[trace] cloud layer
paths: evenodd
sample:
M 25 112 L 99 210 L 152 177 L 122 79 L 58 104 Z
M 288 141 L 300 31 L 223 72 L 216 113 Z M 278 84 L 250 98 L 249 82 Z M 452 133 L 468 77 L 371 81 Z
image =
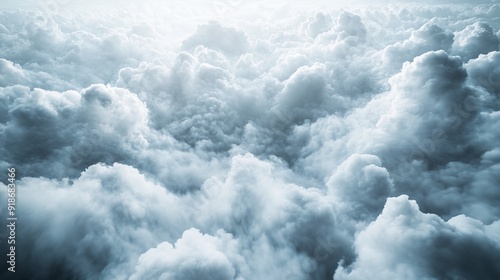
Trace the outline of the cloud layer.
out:
M 500 275 L 500 177 L 500 4 L 468 5 L 431 5 L 405 4 L 326 8 L 325 3 L 305 7 L 258 3 L 251 5 L 236 0 L 205 4 L 206 13 L 187 2 L 173 8 L 161 4 L 93 9 L 60 2 L 45 3 L 40 9 L 4 10 L 0 14 L 0 167 L 17 169 L 18 222 L 17 273 L 0 272 L 7 279 L 470 279 L 498 279 Z M 0 187 L 1 198 L 7 195 L 6 180 Z

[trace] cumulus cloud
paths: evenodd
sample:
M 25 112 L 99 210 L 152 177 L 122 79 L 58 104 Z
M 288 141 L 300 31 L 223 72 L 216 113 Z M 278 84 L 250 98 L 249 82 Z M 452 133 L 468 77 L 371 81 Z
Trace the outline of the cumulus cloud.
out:
M 498 95 L 500 91 L 500 78 L 499 71 L 498 62 L 500 58 L 500 52 L 494 51 L 485 55 L 481 55 L 476 59 L 471 60 L 466 65 L 468 73 L 469 73 L 473 83 L 478 86 L 490 93 Z
M 234 279 L 235 270 L 226 256 L 223 251 L 224 241 L 216 237 L 208 235 L 202 235 L 198 230 L 191 228 L 183 233 L 182 238 L 176 241 L 175 247 L 168 243 L 161 243 L 156 248 L 148 250 L 147 252 L 140 256 L 137 265 L 137 270 L 129 279 Z
M 206 4 L 195 0 L 169 5 L 154 0 L 140 4 L 117 0 L 95 8 L 94 2 L 48 1 L 37 7 L 27 1 L 0 4 L 0 168 L 16 167 L 17 198 L 16 273 L 0 272 L 5 279 L 487 279 L 498 279 L 500 210 L 499 173 L 500 162 L 499 7 L 498 3 L 441 5 L 369 2 L 340 8 L 326 1 L 305 3 L 220 1 Z M 5 228 L 0 231 L 0 251 L 6 252 Z M 0 197 L 7 198 L 7 181 L 1 181 Z M 6 213 L 6 203 L 1 203 L 1 213 Z
M 164 188 L 145 179 L 139 171 L 129 166 L 117 164 L 111 166 L 95 165 L 87 169 L 78 179 L 57 181 L 44 178 L 27 178 L 18 183 L 17 189 L 19 210 L 17 215 L 26 217 L 19 225 L 16 238 L 24 242 L 18 242 L 18 262 L 35 264 L 39 270 L 17 270 L 16 279 L 37 278 L 45 279 L 52 278 L 64 278 L 70 275 L 80 279 L 104 279 L 128 277 L 132 273 L 131 269 L 142 252 L 156 245 L 158 239 L 169 240 L 181 233 L 182 226 L 187 218 L 179 198 L 167 192 Z M 164 205 L 169 205 L 169 211 L 164 211 Z M 43 259 L 39 256 L 52 252 Z M 1 191 L 6 192 L 5 184 Z
M 103 85 L 93 85 L 78 92 L 74 91 L 59 92 L 37 89 L 31 90 L 27 87 L 16 85 L 2 89 L 3 133 L 2 141 L 4 145 L 2 150 L 4 161 L 18 164 L 26 165 L 25 176 L 39 176 L 44 175 L 50 178 L 67 176 L 72 173 L 76 175 L 86 167 L 94 163 L 103 162 L 111 163 L 118 161 L 128 153 L 141 147 L 146 147 L 148 143 L 142 135 L 146 127 L 148 115 L 146 107 L 135 95 L 124 89 L 118 88 L 110 88 Z M 47 168 L 48 162 L 53 162 L 55 166 Z
M 348 211 L 354 213 L 359 213 L 363 219 L 367 219 L 371 216 L 375 215 L 380 212 L 386 199 L 393 190 L 393 183 L 387 170 L 381 166 L 381 162 L 378 157 L 371 155 L 365 155 L 353 154 L 341 164 L 331 177 L 327 180 L 328 191 L 337 199 L 336 203 L 349 209 L 343 211 Z M 357 216 L 352 217 L 359 218 Z
M 402 42 L 398 42 L 385 48 L 384 51 L 384 64 L 398 67 L 398 71 L 400 69 L 403 62 L 410 61 L 417 56 L 429 51 L 442 50 L 449 52 L 454 41 L 454 37 L 452 33 L 447 32 L 437 25 L 427 23 L 418 29 L 412 32 L 410 37 Z
M 498 51 L 500 41 L 497 35 L 494 33 L 492 28 L 487 23 L 483 22 L 477 22 L 473 24 L 468 26 L 464 29 L 456 33 L 454 44 L 453 48 L 455 53 L 459 54 L 465 61 L 467 61 L 473 58 L 477 58 L 481 54 L 486 54 L 492 51 Z
M 200 45 L 206 46 L 206 47 L 220 51 L 225 54 L 232 56 L 244 53 L 248 47 L 248 40 L 243 32 L 229 27 L 224 27 L 216 22 L 209 22 L 208 24 L 200 25 L 195 33 L 184 41 L 182 45 L 182 49 L 192 49 Z
M 380 216 L 358 235 L 354 244 L 359 257 L 351 267 L 340 267 L 335 274 L 334 279 L 364 279 L 368 278 L 385 279 L 468 279 L 473 278 L 494 279 L 500 275 L 500 270 L 496 262 L 499 249 L 498 236 L 495 232 L 498 228 L 498 222 L 490 225 L 485 225 L 480 221 L 462 215 L 454 217 L 447 221 L 442 220 L 438 215 L 421 213 L 417 203 L 403 195 L 395 198 L 389 198 Z

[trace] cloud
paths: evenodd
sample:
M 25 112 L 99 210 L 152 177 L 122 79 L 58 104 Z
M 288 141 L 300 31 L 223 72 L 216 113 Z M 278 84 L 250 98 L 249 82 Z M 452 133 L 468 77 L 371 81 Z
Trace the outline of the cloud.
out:
M 280 264 L 288 272 L 303 275 L 304 271 L 294 268 L 302 262 L 308 262 L 315 261 L 316 255 L 322 255 L 321 263 L 317 264 L 314 273 L 325 276 L 331 273 L 331 267 L 340 257 L 340 252 L 349 250 L 347 245 L 342 243 L 346 237 L 336 229 L 336 211 L 329 197 L 325 196 L 316 188 L 304 188 L 295 184 L 281 181 L 285 171 L 276 163 L 260 161 L 250 154 L 232 157 L 231 168 L 223 182 L 208 180 L 201 189 L 208 194 L 201 197 L 200 211 L 211 214 L 204 216 L 200 216 L 200 223 L 209 228 L 224 226 L 225 230 L 238 238 L 242 248 L 256 248 L 242 254 L 247 260 L 248 265 L 261 267 L 262 271 L 258 271 L 254 274 L 265 277 L 264 271 Z M 329 246 L 326 252 L 319 242 L 332 246 L 332 240 L 337 240 L 334 253 Z M 266 251 L 267 256 L 263 258 L 262 254 L 257 248 L 261 248 Z M 277 278 L 284 275 L 272 274 Z M 300 252 L 299 256 L 292 252 Z M 253 276 L 249 273 L 245 278 Z M 277 248 L 274 253 L 272 248 Z
M 477 58 L 481 54 L 486 54 L 492 51 L 497 51 L 499 47 L 500 40 L 496 34 L 494 34 L 493 29 L 487 23 L 483 22 L 477 22 L 473 24 L 468 26 L 464 29 L 456 33 L 456 37 L 453 48 L 454 52 L 458 54 L 466 61 L 473 58 Z
M 222 252 L 224 244 L 219 238 L 208 235 L 202 235 L 198 230 L 191 228 L 183 233 L 182 238 L 176 241 L 175 247 L 168 243 L 161 243 L 156 248 L 148 250 L 147 252 L 140 256 L 136 268 L 137 271 L 132 275 L 130 279 L 198 279 L 234 279 L 235 270 L 224 253 Z
M 471 60 L 467 63 L 466 67 L 469 74 L 474 84 L 493 94 L 499 95 L 498 94 L 500 91 L 500 84 L 498 72 L 500 71 L 497 62 L 500 58 L 500 52 L 494 51 L 485 55 L 481 55 L 476 59 Z
M 191 49 L 199 45 L 203 45 L 212 49 L 218 50 L 228 55 L 238 55 L 244 52 L 248 47 L 248 40 L 244 33 L 233 28 L 225 27 L 216 22 L 210 22 L 207 24 L 199 26 L 195 34 L 194 34 L 183 42 L 183 49 Z
M 407 140 L 403 142 L 418 142 L 424 139 L 434 137 L 437 132 L 444 134 L 455 134 L 459 125 L 462 129 L 465 124 L 473 119 L 475 110 L 471 104 L 475 104 L 477 98 L 472 90 L 465 86 L 465 82 L 468 75 L 459 57 L 450 56 L 443 51 L 429 52 L 415 58 L 412 63 L 404 65 L 401 73 L 393 77 L 390 81 L 392 93 L 387 98 L 393 98 L 391 106 L 388 113 L 383 115 L 377 123 L 377 127 L 381 128 L 390 137 L 399 136 L 396 141 Z M 464 120 L 455 120 L 458 114 Z M 457 141 L 459 137 L 453 137 L 453 141 Z M 432 153 L 439 152 L 433 148 Z
M 369 277 L 380 279 L 441 279 L 448 278 L 463 279 L 476 278 L 493 279 L 500 275 L 500 270 L 496 264 L 496 256 L 500 248 L 498 244 L 498 235 L 492 233 L 498 228 L 499 222 L 488 225 L 463 215 L 457 216 L 447 221 L 442 220 L 438 215 L 420 213 L 417 203 L 406 196 L 400 196 L 396 198 L 389 198 L 380 216 L 363 231 L 358 235 L 354 244 L 358 255 L 356 262 L 350 267 L 341 267 L 335 274 L 335 279 L 365 279 Z M 480 262 L 470 260 L 482 260 Z
M 325 72 L 324 66 L 320 64 L 315 64 L 310 67 L 305 66 L 298 69 L 297 70 L 284 84 L 283 91 L 276 96 L 277 109 L 283 117 L 299 121 L 306 119 L 312 119 L 317 118 L 314 111 L 318 109 L 321 110 L 322 104 L 328 103 L 326 92 L 328 90 L 324 76 Z
M 17 188 L 19 215 L 25 217 L 18 228 L 16 236 L 17 240 L 22 240 L 17 247 L 18 252 L 32 252 L 18 255 L 18 263 L 23 264 L 31 263 L 38 266 L 40 270 L 17 270 L 16 275 L 17 279 L 30 278 L 63 278 L 69 275 L 84 279 L 92 278 L 97 279 L 122 278 L 131 274 L 130 270 L 141 253 L 156 245 L 159 240 L 170 239 L 178 235 L 186 221 L 179 198 L 167 192 L 160 186 L 150 182 L 137 170 L 126 165 L 114 164 L 113 166 L 95 165 L 88 168 L 78 179 L 57 181 L 43 178 L 30 178 L 19 182 Z M 164 205 L 170 205 L 170 211 L 164 211 Z M 2 189 L 5 194 L 6 188 L 5 184 Z M 44 258 L 38 257 L 45 254 Z
M 393 183 L 387 170 L 381 166 L 381 162 L 378 157 L 371 155 L 365 155 L 353 154 L 341 164 L 328 180 L 326 184 L 329 192 L 338 200 L 337 203 L 346 207 L 353 218 L 360 214 L 362 219 L 369 219 L 372 215 L 380 212 L 386 199 L 393 190 Z
M 307 25 L 305 25 L 306 31 L 309 36 L 314 37 L 329 30 L 332 26 L 332 19 L 330 15 L 322 12 L 318 12 L 311 20 L 307 22 Z
M 302 4 L 226 1 L 205 4 L 194 0 L 170 5 L 154 1 L 137 3 L 117 1 L 97 7 L 88 4 L 56 1 L 18 10 L 0 12 L 0 168 L 16 167 L 18 199 L 18 272 L 13 279 L 240 279 L 498 279 L 500 195 L 498 189 L 500 124 L 498 75 L 499 45 L 498 4 L 430 5 L 400 3 L 346 6 L 341 9 L 323 1 Z M 8 193 L 3 181 L 0 198 Z M 2 278 L 13 276 L 2 270 Z M 25 270 L 30 264 L 39 270 Z M 48 10 L 47 4 L 59 5 Z
M 385 48 L 384 51 L 384 64 L 398 66 L 398 71 L 403 62 L 412 60 L 413 58 L 429 51 L 443 50 L 449 52 L 454 41 L 454 37 L 452 33 L 447 32 L 437 25 L 426 23 L 419 29 L 412 32 L 410 37 L 402 42 L 398 42 Z
M 118 160 L 131 152 L 148 144 L 143 135 L 146 131 L 148 116 L 147 109 L 137 96 L 124 89 L 107 87 L 103 85 L 93 85 L 78 92 L 74 91 L 58 92 L 39 89 L 30 90 L 26 87 L 16 85 L 2 89 L 2 105 L 4 114 L 2 118 L 4 122 L 2 140 L 5 145 L 3 151 L 5 161 L 25 166 L 25 176 L 39 176 L 43 174 L 51 178 L 77 174 L 86 167 L 97 162 L 106 162 L 111 163 Z M 47 162 L 55 163 L 56 165 L 47 170 Z
M 11 85 L 14 85 L 22 83 L 25 78 L 25 74 L 20 66 L 15 64 L 10 61 L 5 59 L 1 59 L 0 62 L 1 71 L 3 75 L 2 74 L 2 79 L 1 84 L 3 87 Z

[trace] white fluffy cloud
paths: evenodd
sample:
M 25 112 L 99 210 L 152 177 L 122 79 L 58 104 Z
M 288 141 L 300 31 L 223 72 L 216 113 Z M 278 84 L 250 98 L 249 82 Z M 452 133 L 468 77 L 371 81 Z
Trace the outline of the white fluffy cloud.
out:
M 372 1 L 373 6 L 355 5 L 341 9 L 326 1 L 306 3 L 219 1 L 210 4 L 187 0 L 170 6 L 155 0 L 141 4 L 115 0 L 96 9 L 92 5 L 58 0 L 29 7 L 29 1 L 2 3 L 0 7 L 22 7 L 0 13 L 0 168 L 16 167 L 18 190 L 18 271 L 13 279 L 365 279 L 499 279 L 499 229 L 500 105 L 499 4 L 427 5 L 397 3 L 390 5 Z M 6 182 L 1 182 L 0 197 L 6 197 Z M 25 269 L 30 264 L 39 270 Z
M 139 257 L 136 267 L 136 272 L 129 278 L 132 279 L 215 279 L 234 279 L 235 273 L 234 268 L 224 253 L 224 242 L 228 243 L 227 241 L 208 235 L 202 235 L 198 230 L 191 228 L 183 233 L 182 238 L 175 242 L 175 247 L 168 243 L 161 243 L 155 248 L 149 250 Z
M 358 235 L 354 244 L 359 258 L 348 268 L 341 267 L 335 274 L 334 279 L 364 279 L 368 278 L 383 279 L 468 279 L 472 278 L 491 279 L 500 272 L 497 264 L 497 256 L 500 250 L 498 230 L 499 222 L 489 225 L 485 225 L 480 221 L 461 215 L 444 222 L 439 216 L 432 214 L 425 214 L 420 211 L 416 202 L 403 195 L 395 198 L 389 198 L 380 216 Z
M 500 41 L 498 37 L 494 32 L 492 28 L 487 23 L 483 22 L 477 22 L 473 24 L 468 26 L 464 29 L 456 33 L 455 38 L 453 49 L 454 53 L 458 53 L 465 62 L 473 58 L 477 58 L 481 54 L 486 54 L 490 52 L 499 50 L 499 45 Z
M 40 268 L 36 273 L 37 277 L 45 278 L 63 278 L 70 274 L 89 279 L 124 278 L 131 274 L 130 267 L 133 266 L 141 253 L 157 244 L 158 240 L 172 240 L 180 234 L 188 216 L 179 198 L 167 192 L 164 188 L 149 181 L 137 170 L 129 166 L 117 164 L 111 166 L 97 165 L 89 167 L 78 179 L 57 181 L 43 178 L 27 178 L 18 183 L 18 215 L 25 217 L 19 226 L 16 237 L 20 240 L 18 262 L 23 263 L 32 263 Z M 31 270 L 18 271 L 19 279 L 34 277 Z M 43 258 L 38 257 L 52 251 L 50 256 Z M 164 205 L 169 205 L 169 211 L 165 211 Z M 2 191 L 6 190 L 4 185 Z M 20 252 L 31 252 L 30 254 Z

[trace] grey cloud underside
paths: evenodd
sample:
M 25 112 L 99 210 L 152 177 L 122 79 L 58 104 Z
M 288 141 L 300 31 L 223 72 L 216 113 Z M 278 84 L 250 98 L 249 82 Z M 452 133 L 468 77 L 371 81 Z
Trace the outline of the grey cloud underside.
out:
M 20 10 L 0 13 L 0 169 L 17 168 L 18 213 L 17 272 L 0 274 L 7 279 L 443 279 L 500 279 L 500 38 L 500 8 L 499 4 L 442 6 L 401 5 L 367 9 L 279 12 L 271 19 L 224 21 L 206 20 L 188 33 L 173 28 L 176 15 L 143 15 L 119 10 L 51 15 Z M 239 8 L 240 1 L 228 1 L 223 7 Z M 7 192 L 4 180 L 0 192 L 5 199 Z

